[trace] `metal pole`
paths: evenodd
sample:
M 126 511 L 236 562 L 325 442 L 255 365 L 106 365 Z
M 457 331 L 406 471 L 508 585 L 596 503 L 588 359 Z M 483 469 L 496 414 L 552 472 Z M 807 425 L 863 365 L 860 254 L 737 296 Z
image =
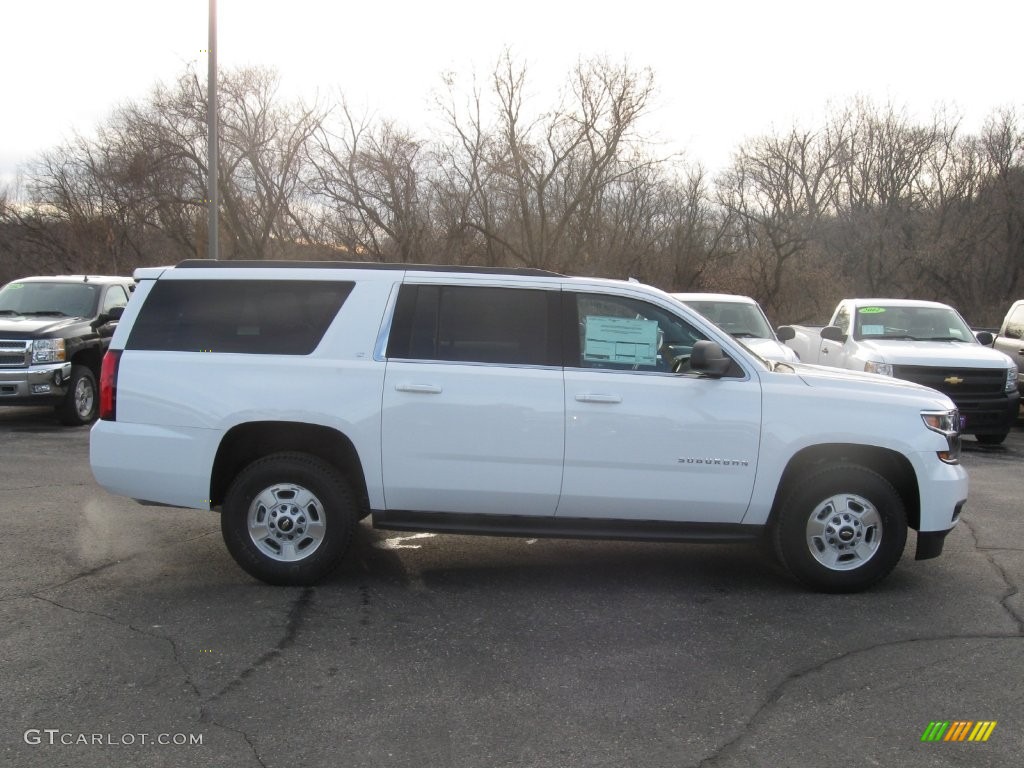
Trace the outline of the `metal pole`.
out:
M 219 159 L 218 136 L 217 61 L 216 0 L 209 0 L 208 105 L 208 211 L 209 218 L 208 229 L 209 242 L 208 258 L 219 259 L 218 232 L 218 216 L 219 204 L 218 175 Z

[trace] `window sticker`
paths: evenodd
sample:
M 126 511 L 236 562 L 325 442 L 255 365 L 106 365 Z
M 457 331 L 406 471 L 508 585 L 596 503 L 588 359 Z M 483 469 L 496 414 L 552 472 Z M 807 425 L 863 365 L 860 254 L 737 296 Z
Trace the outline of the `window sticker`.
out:
M 861 331 L 864 336 L 880 335 L 884 335 L 885 331 L 885 325 L 865 324 L 861 326 Z
M 583 350 L 583 361 L 588 362 L 626 363 L 636 365 L 653 366 L 657 364 L 657 347 L 658 321 L 615 317 L 585 316 L 585 336 Z
M 858 309 L 858 314 L 878 314 L 885 313 L 886 309 L 883 307 L 862 307 Z

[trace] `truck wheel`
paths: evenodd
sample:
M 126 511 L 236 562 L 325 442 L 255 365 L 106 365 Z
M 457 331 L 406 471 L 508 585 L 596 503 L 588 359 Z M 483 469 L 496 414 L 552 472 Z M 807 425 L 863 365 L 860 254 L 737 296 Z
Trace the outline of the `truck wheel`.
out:
M 91 369 L 83 365 L 73 365 L 68 383 L 68 390 L 63 400 L 56 408 L 57 415 L 62 424 L 69 426 L 79 426 L 91 423 L 97 417 L 98 401 L 96 379 Z
M 906 513 L 901 497 L 886 479 L 872 470 L 856 465 L 831 465 L 797 483 L 784 500 L 775 517 L 773 532 L 776 552 L 783 565 L 797 580 L 814 589 L 826 592 L 853 592 L 865 589 L 886 576 L 901 558 L 907 535 Z
M 975 435 L 977 442 L 982 445 L 993 446 L 999 445 L 1003 443 L 1007 437 L 1009 433 L 1005 432 L 1006 433 L 997 434 Z
M 297 452 L 271 454 L 253 462 L 240 472 L 227 491 L 221 517 L 222 534 L 229 552 L 242 568 L 256 578 L 274 585 L 302 586 L 314 584 L 329 574 L 338 564 L 349 544 L 358 516 L 358 509 L 348 483 L 333 466 L 314 456 Z

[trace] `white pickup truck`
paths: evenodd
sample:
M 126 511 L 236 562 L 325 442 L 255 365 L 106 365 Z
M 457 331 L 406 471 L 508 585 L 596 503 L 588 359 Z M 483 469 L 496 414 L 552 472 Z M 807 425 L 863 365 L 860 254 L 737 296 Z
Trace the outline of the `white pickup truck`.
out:
M 1002 443 L 1017 417 L 1020 397 L 1017 388 L 1018 367 L 1008 356 L 986 346 L 992 343 L 992 335 L 986 332 L 974 333 L 956 310 L 945 304 L 927 301 L 887 299 L 845 299 L 838 304 L 828 325 L 824 327 L 792 326 L 792 337 L 786 330 L 787 344 L 795 350 L 802 362 L 885 375 L 916 382 L 946 393 L 959 407 L 963 434 L 972 434 L 981 444 L 995 445 Z

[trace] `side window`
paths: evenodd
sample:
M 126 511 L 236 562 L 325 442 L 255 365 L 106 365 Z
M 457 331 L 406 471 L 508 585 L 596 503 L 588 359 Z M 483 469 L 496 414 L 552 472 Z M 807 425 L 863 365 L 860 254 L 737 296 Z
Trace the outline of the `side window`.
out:
M 560 337 L 557 331 L 560 301 L 560 292 L 520 288 L 405 284 L 401 287 L 388 343 L 387 354 L 388 358 L 516 365 L 561 365 Z
M 114 285 L 108 289 L 101 308 L 100 309 L 100 314 L 106 314 L 112 309 L 118 307 L 126 307 L 128 298 L 124 288 L 119 285 Z
M 660 372 L 686 371 L 694 342 L 707 338 L 700 331 L 669 311 L 640 300 L 619 296 L 575 293 L 575 308 L 568 319 L 570 330 L 567 337 L 569 351 L 567 363 L 569 367 Z
M 834 323 L 844 334 L 848 336 L 850 332 L 850 316 L 848 308 L 844 306 L 837 314 Z
M 354 286 L 353 282 L 329 281 L 250 280 L 158 280 L 141 309 L 126 344 L 128 350 L 194 351 L 259 354 L 306 355 L 314 350 Z
M 1020 304 L 1013 312 L 1007 323 L 1006 334 L 1009 338 L 1018 339 L 1024 338 L 1024 304 Z

